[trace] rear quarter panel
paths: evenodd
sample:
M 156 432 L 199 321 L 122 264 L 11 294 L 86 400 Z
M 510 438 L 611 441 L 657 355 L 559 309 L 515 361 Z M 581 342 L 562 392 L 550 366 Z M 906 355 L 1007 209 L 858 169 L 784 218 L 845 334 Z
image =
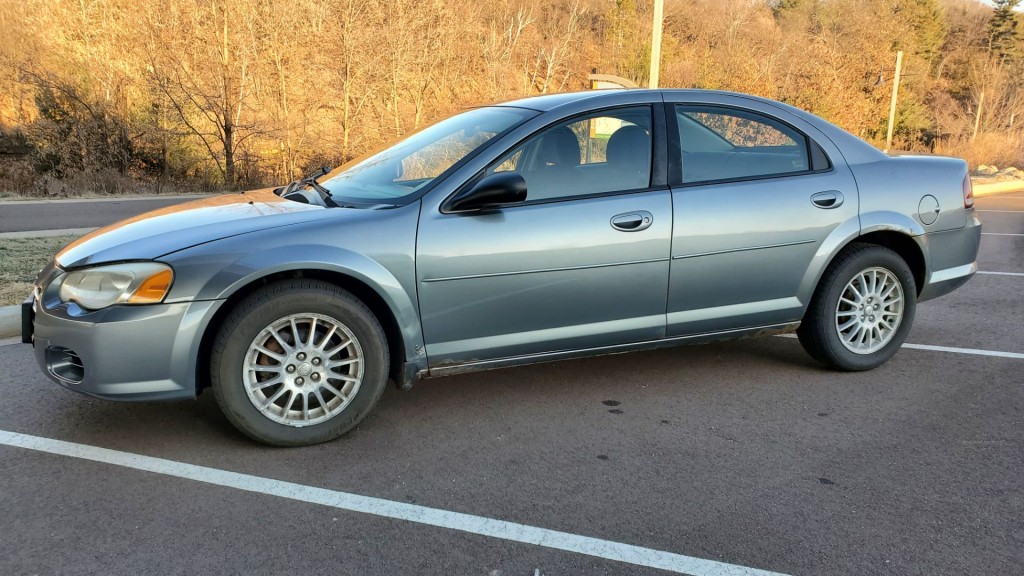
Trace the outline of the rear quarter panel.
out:
M 967 172 L 967 162 L 955 158 L 919 156 L 900 156 L 852 166 L 860 191 L 862 232 L 866 233 L 886 228 L 887 223 L 895 224 L 897 220 L 913 220 L 914 226 L 907 222 L 906 226 L 911 228 L 914 234 L 931 233 L 963 228 L 968 223 L 969 211 L 964 209 L 962 184 Z M 940 211 L 936 220 L 930 224 L 922 218 L 918 208 L 926 195 L 932 195 L 938 202 Z
M 961 159 L 933 156 L 907 156 L 887 158 L 853 167 L 861 192 L 861 234 L 884 230 L 894 230 L 913 236 L 924 256 L 925 268 L 924 284 L 919 287 L 919 302 L 947 293 L 968 280 L 975 270 L 980 238 L 980 225 L 972 208 L 964 208 L 963 183 L 967 175 L 967 163 Z M 924 207 L 921 201 L 931 196 L 938 204 L 938 214 L 934 213 L 933 204 Z

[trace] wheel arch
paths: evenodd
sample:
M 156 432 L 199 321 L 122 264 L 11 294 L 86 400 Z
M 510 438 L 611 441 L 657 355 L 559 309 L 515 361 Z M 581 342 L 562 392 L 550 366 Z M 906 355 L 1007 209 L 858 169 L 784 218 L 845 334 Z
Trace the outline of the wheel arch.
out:
M 888 211 L 866 213 L 848 220 L 837 226 L 822 244 L 800 286 L 799 297 L 806 309 L 827 269 L 850 243 L 860 242 L 880 245 L 893 250 L 908 264 L 914 276 L 918 296 L 924 287 L 928 273 L 928 262 L 924 244 L 925 234 L 923 229 L 917 221 L 903 214 Z
M 346 271 L 308 266 L 299 266 L 289 269 L 272 271 L 256 277 L 252 277 L 236 285 L 203 328 L 196 360 L 195 383 L 197 395 L 210 386 L 209 363 L 214 340 L 228 315 L 243 299 L 258 289 L 282 280 L 299 278 L 321 280 L 350 292 L 364 303 L 377 318 L 385 332 L 390 359 L 389 377 L 401 386 L 408 378 L 404 371 L 410 349 L 415 350 L 416 344 L 410 345 L 408 336 L 404 333 L 397 313 L 380 292 L 364 279 Z
M 919 296 L 924 286 L 927 276 L 927 266 L 923 250 L 913 236 L 901 232 L 890 230 L 877 230 L 855 237 L 850 243 L 855 242 L 873 244 L 889 248 L 895 252 L 906 262 L 914 277 L 916 292 Z
M 870 211 L 860 215 L 860 230 L 857 236 L 848 240 L 841 248 L 853 242 L 861 242 L 879 245 L 890 249 L 897 253 L 910 268 L 914 276 L 917 292 L 919 296 L 927 280 L 928 262 L 924 245 L 925 231 L 921 224 L 912 217 L 899 212 L 889 211 Z

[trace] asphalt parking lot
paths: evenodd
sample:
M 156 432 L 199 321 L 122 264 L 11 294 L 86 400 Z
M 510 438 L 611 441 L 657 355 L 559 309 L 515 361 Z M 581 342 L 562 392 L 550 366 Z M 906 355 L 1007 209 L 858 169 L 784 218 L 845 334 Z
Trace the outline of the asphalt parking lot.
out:
M 39 374 L 28 346 L 5 342 L 0 351 L 0 574 L 438 574 L 500 576 L 687 573 L 718 576 L 759 570 L 798 575 L 939 574 L 1020 574 L 1024 554 L 1024 192 L 977 200 L 985 226 L 977 276 L 956 293 L 920 305 L 910 343 L 926 347 L 904 349 L 877 371 L 849 374 L 829 372 L 814 364 L 793 338 L 769 338 L 630 354 L 464 375 L 424 382 L 405 394 L 392 389 L 362 425 L 340 441 L 303 449 L 272 449 L 247 441 L 221 416 L 210 393 L 193 402 L 127 405 L 95 400 L 63 390 Z

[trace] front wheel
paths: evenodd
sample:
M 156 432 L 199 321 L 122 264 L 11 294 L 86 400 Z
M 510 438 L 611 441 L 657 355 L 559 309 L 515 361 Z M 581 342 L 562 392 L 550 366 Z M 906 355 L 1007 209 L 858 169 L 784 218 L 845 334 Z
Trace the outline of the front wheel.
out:
M 288 446 L 308 445 L 334 439 L 356 426 L 370 411 L 382 395 L 387 380 L 388 352 L 384 331 L 370 310 L 350 293 L 326 282 L 307 280 L 290 280 L 263 287 L 243 300 L 229 315 L 220 329 L 211 354 L 212 387 L 221 410 L 238 429 L 254 439 L 271 445 Z
M 861 371 L 875 368 L 889 360 L 904 342 L 912 324 L 916 308 L 916 284 L 911 270 L 898 254 L 885 247 L 869 244 L 852 244 L 841 253 L 826 271 L 813 297 L 798 332 L 801 344 L 811 356 L 837 369 L 848 371 Z

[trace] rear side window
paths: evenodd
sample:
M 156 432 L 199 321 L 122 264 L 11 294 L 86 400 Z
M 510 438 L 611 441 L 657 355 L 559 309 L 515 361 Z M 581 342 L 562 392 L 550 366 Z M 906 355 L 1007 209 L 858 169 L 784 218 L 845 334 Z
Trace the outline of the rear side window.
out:
M 713 107 L 687 106 L 675 106 L 675 113 L 682 160 L 682 183 L 696 183 L 769 177 L 811 171 L 810 142 L 806 136 L 787 125 L 769 117 L 747 111 Z

